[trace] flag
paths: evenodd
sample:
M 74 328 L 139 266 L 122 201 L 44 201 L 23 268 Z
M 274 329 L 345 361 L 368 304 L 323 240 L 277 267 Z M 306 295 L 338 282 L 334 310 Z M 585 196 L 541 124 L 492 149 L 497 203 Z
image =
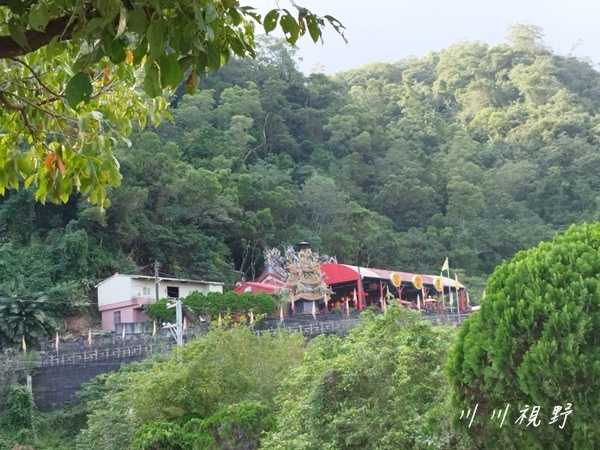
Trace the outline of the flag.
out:
M 349 316 L 349 304 L 348 297 L 346 297 L 346 304 L 347 316 Z
M 250 311 L 250 324 L 253 324 L 254 320 L 254 315 L 252 311 Z
M 56 332 L 55 347 L 55 348 L 58 353 L 59 347 L 59 335 L 58 331 Z
M 354 306 L 356 309 L 358 305 L 357 304 L 357 293 L 356 289 L 354 289 L 353 294 L 353 300 Z
M 420 297 L 418 294 L 417 299 L 417 307 L 420 311 L 421 307 Z
M 389 298 L 390 298 L 390 295 L 389 286 L 386 286 L 387 294 L 386 292 L 386 297 Z
M 283 305 L 281 305 L 280 308 L 280 322 L 283 322 L 284 320 L 284 316 Z
M 27 351 L 27 349 L 26 342 L 24 336 L 23 335 L 22 342 L 22 348 L 24 353 L 28 352 Z
M 459 291 L 460 287 L 459 283 L 456 272 L 455 274 L 455 288 L 457 292 Z
M 449 270 L 449 260 L 447 256 L 444 262 L 441 270 L 443 271 L 445 270 Z
M 316 301 L 313 301 L 312 306 L 312 314 L 315 321 L 316 319 Z
M 156 334 L 156 322 L 154 319 L 153 323 L 153 327 L 152 336 L 155 336 Z
M 328 310 L 328 296 L 326 292 L 324 295 L 325 308 L 325 312 L 329 311 Z
M 468 291 L 466 295 L 467 297 L 467 306 L 471 305 L 470 304 L 469 293 Z
M 187 320 L 185 316 L 184 315 L 183 322 L 183 330 L 184 332 L 187 328 Z

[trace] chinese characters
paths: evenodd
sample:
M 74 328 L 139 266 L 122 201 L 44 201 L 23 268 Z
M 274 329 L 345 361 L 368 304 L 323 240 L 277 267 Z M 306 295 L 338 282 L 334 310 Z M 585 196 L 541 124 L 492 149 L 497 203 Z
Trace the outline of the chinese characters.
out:
M 527 405 L 521 410 L 518 418 L 515 422 L 516 425 L 527 427 L 537 427 L 543 424 L 543 415 L 540 415 L 541 411 L 541 406 L 532 406 L 530 412 L 530 406 Z M 567 403 L 565 407 L 559 405 L 554 407 L 547 425 L 552 425 L 557 424 L 560 429 L 564 428 L 568 417 L 572 412 L 572 403 Z M 503 427 L 510 405 L 508 403 L 504 408 L 494 409 L 491 416 L 491 420 L 499 422 L 499 428 Z M 469 420 L 469 429 L 471 426 L 479 405 L 477 404 L 473 410 L 469 408 L 465 415 L 465 410 L 462 410 L 459 420 L 464 418 Z

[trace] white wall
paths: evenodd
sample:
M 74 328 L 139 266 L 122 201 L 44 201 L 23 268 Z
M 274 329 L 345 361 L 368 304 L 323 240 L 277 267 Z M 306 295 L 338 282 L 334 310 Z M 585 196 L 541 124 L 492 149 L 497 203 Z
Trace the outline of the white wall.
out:
M 98 305 L 103 306 L 130 300 L 131 298 L 130 292 L 131 280 L 129 277 L 116 275 L 108 279 L 98 286 Z
M 130 298 L 135 297 L 147 297 L 155 299 L 156 295 L 155 284 L 154 280 L 138 279 L 131 279 L 131 287 Z M 144 294 L 144 288 L 149 289 L 150 293 L 148 294 Z M 159 289 L 159 299 L 163 297 Z
M 132 298 L 141 297 L 147 297 L 154 300 L 156 295 L 154 279 L 145 279 L 133 278 L 124 275 L 120 276 L 118 275 L 110 278 L 98 286 L 98 302 L 99 306 L 104 306 L 126 301 L 130 301 Z M 179 297 L 185 297 L 195 291 L 205 294 L 209 292 L 223 292 L 223 285 L 206 283 L 194 283 L 163 280 L 159 282 L 159 299 L 167 296 L 167 286 L 174 286 L 179 288 Z M 144 294 L 144 287 L 149 289 L 150 294 Z

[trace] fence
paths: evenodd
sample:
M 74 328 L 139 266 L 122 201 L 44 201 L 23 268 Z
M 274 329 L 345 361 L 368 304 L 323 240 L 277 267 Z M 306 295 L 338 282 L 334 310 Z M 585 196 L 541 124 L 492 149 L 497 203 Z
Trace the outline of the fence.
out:
M 43 344 L 41 352 L 0 354 L 0 374 L 4 374 L 5 382 L 11 381 L 6 376 L 16 376 L 34 372 L 33 387 L 37 405 L 42 410 L 52 410 L 70 403 L 78 403 L 75 393 L 82 384 L 100 373 L 115 370 L 123 363 L 139 360 L 153 354 L 169 354 L 175 345 L 175 339 L 164 329 L 154 336 L 140 334 L 134 335 L 118 336 L 114 333 L 108 336 L 94 338 L 91 344 L 83 337 L 74 342 L 60 342 L 58 352 L 51 342 Z M 358 316 L 342 317 L 333 315 L 315 320 L 312 316 L 286 318 L 282 323 L 276 318 L 269 318 L 261 324 L 257 324 L 254 330 L 258 335 L 279 333 L 283 330 L 300 333 L 308 338 L 321 334 L 346 333 L 359 322 Z M 462 314 L 425 314 L 421 317 L 435 325 L 446 325 L 457 326 L 469 316 Z M 184 336 L 184 341 L 206 332 L 206 327 L 189 327 Z M 3 395 L 0 388 L 0 400 Z
M 10 361 L 0 354 L 0 366 L 10 364 L 14 371 L 21 363 L 23 369 L 50 366 L 79 364 L 103 360 L 110 360 L 117 361 L 123 359 L 140 358 L 152 354 L 165 354 L 170 352 L 175 343 L 171 335 L 163 330 L 157 336 L 151 337 L 143 334 L 127 335 L 125 339 L 115 334 L 107 337 L 95 338 L 91 345 L 86 341 L 82 339 L 77 342 L 65 343 L 61 342 L 58 351 L 53 347 L 54 343 L 49 342 L 42 345 L 42 351 L 29 353 L 26 361 L 18 357 L 11 357 Z M 332 320 L 315 320 L 311 318 L 286 318 L 282 323 L 276 318 L 268 318 L 262 327 L 254 330 L 258 335 L 267 333 L 271 334 L 279 332 L 283 329 L 300 333 L 306 336 L 314 336 L 320 334 L 345 333 L 359 322 L 358 316 L 345 318 L 337 317 Z M 469 316 L 464 314 L 423 314 L 422 318 L 429 321 L 433 325 L 443 325 L 458 326 Z M 186 330 L 184 339 L 189 339 L 194 336 L 205 332 L 207 328 L 197 328 L 191 327 Z
M 356 319 L 342 319 L 334 321 L 289 321 L 285 321 L 277 326 L 255 331 L 259 336 L 263 334 L 272 334 L 280 332 L 282 330 L 287 330 L 291 332 L 297 332 L 307 336 L 315 336 L 319 334 L 324 334 L 343 333 L 347 331 L 358 323 L 359 319 L 355 318 Z

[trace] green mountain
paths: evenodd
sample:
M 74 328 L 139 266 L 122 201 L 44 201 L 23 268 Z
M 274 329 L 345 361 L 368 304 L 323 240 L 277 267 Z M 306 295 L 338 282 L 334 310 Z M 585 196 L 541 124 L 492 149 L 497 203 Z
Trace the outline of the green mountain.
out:
M 118 150 L 124 183 L 110 192 L 111 205 L 105 213 L 76 197 L 63 206 L 35 204 L 28 193 L 11 192 L 0 201 L 0 301 L 10 301 L 13 291 L 28 295 L 50 292 L 51 313 L 59 316 L 80 309 L 95 282 L 117 271 L 150 270 L 153 261 L 160 261 L 162 274 L 224 281 L 233 284 L 243 276 L 250 280 L 262 270 L 262 249 L 307 240 L 319 252 L 337 256 L 339 262 L 436 274 L 447 255 L 454 271 L 475 290 L 498 263 L 577 222 L 597 220 L 600 183 L 599 121 L 600 75 L 587 61 L 555 54 L 541 43 L 539 28 L 516 25 L 503 44 L 493 47 L 477 42 L 461 42 L 442 51 L 390 64 L 375 63 L 330 77 L 322 74 L 304 75 L 297 69 L 293 51 L 281 43 L 266 40 L 256 61 L 234 60 L 215 74 L 202 78 L 197 94 L 189 96 L 178 90 L 171 100 L 173 121 L 139 132 L 131 147 Z M 66 291 L 54 296 L 57 284 Z

